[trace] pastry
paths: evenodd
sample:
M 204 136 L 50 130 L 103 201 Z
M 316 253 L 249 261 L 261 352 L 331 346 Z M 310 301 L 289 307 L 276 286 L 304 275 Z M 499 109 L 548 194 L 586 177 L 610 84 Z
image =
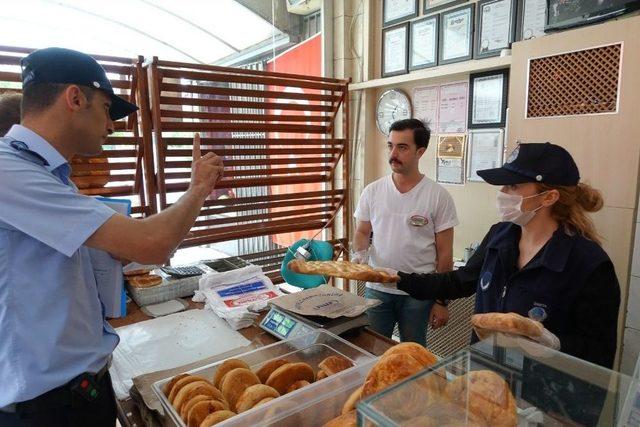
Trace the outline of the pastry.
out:
M 188 427 L 199 427 L 207 416 L 218 411 L 227 410 L 228 408 L 222 402 L 215 400 L 206 400 L 197 402 L 192 406 L 190 408 L 186 416 L 187 417 L 183 417 Z
M 176 376 L 175 376 L 168 382 L 163 386 L 163 392 L 167 398 L 170 394 L 171 390 L 176 383 L 177 382 L 181 379 L 186 377 L 190 375 L 187 374 L 180 374 Z
M 138 288 L 146 288 L 156 286 L 162 283 L 163 280 L 161 276 L 150 274 L 140 275 L 127 277 L 127 280 L 131 286 Z
M 211 427 L 236 415 L 234 412 L 226 410 L 221 410 L 208 415 L 202 422 L 199 427 Z
M 412 342 L 405 342 L 396 345 L 387 350 L 382 357 L 393 354 L 406 354 L 412 357 L 424 367 L 428 367 L 434 365 L 438 360 L 436 356 L 424 347 L 422 345 Z
M 260 384 L 260 380 L 258 378 L 251 370 L 243 368 L 237 368 L 228 372 L 224 377 L 221 383 L 220 389 L 225 399 L 228 403 L 230 408 L 235 411 L 236 409 L 236 403 L 245 390 L 249 387 L 256 384 Z
M 362 393 L 363 398 L 373 395 L 393 384 L 422 370 L 423 366 L 412 357 L 404 354 L 391 354 L 381 358 L 371 370 L 365 380 Z
M 362 394 L 363 386 L 358 387 L 349 397 L 343 406 L 341 413 L 343 415 L 356 409 L 357 403 L 361 400 Z
M 500 376 L 492 371 L 486 370 L 480 370 L 470 372 L 454 380 L 448 384 L 445 390 L 445 394 L 450 401 L 462 407 L 468 407 L 469 411 L 473 413 L 492 427 L 515 427 L 517 423 L 516 401 L 512 394 L 506 381 Z
M 319 363 L 318 367 L 327 374 L 327 376 L 333 375 L 339 372 L 352 367 L 354 365 L 350 361 L 343 357 L 339 356 L 329 356 Z
M 175 397 L 173 404 L 179 413 L 183 406 L 192 398 L 198 395 L 204 395 L 209 396 L 213 399 L 222 401 L 223 399 L 221 392 L 207 381 L 197 381 L 188 384 L 181 388 Z
M 320 275 L 343 278 L 351 280 L 364 281 L 380 283 L 391 283 L 400 281 L 399 276 L 390 274 L 386 270 L 380 269 L 375 269 L 369 265 L 353 263 L 348 261 L 304 261 L 295 259 L 286 264 L 290 270 L 298 273 L 316 275 Z
M 188 384 L 192 382 L 201 381 L 208 381 L 204 378 L 199 376 L 193 375 L 186 375 L 186 376 L 178 380 L 173 386 L 168 397 L 169 402 L 173 405 L 174 404 L 174 400 L 181 388 Z
M 256 384 L 249 387 L 247 387 L 237 400 L 236 407 L 237 413 L 241 413 L 254 407 L 259 402 L 266 398 L 276 398 L 281 395 L 272 387 L 262 384 Z
M 538 338 L 543 334 L 544 326 L 539 322 L 528 318 L 515 313 L 485 313 L 472 315 L 471 322 L 479 338 L 483 339 L 494 331 L 522 335 L 534 339 Z
M 305 380 L 299 380 L 289 386 L 286 392 L 289 393 L 304 387 L 311 384 L 311 383 Z
M 213 380 L 213 385 L 218 388 L 220 388 L 220 384 L 225 374 L 232 370 L 237 368 L 241 368 L 250 369 L 250 368 L 244 361 L 237 359 L 226 359 L 216 370 Z
M 345 414 L 341 415 L 331 420 L 323 425 L 323 427 L 357 427 L 357 416 L 356 411 L 352 411 Z
M 281 366 L 290 362 L 283 359 L 275 359 L 268 362 L 261 367 L 255 372 L 258 377 L 263 385 L 267 380 L 272 372 Z
M 266 384 L 274 388 L 282 395 L 286 394 L 288 388 L 297 381 L 302 380 L 313 382 L 315 374 L 312 368 L 308 364 L 301 362 L 297 363 L 292 363 L 284 365 L 275 370 L 269 377 Z

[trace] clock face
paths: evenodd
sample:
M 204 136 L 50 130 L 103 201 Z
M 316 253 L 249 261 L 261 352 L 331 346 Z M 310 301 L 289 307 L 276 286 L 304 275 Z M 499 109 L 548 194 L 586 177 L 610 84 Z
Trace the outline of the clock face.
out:
M 376 121 L 379 131 L 388 136 L 390 126 L 396 121 L 404 119 L 411 118 L 412 114 L 410 101 L 407 95 L 399 90 L 393 89 L 384 92 L 379 98 L 376 109 Z

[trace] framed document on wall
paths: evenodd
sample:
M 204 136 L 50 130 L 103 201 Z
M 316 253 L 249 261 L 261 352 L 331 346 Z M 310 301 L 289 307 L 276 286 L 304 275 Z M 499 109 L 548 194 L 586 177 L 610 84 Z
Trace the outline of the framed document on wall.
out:
M 408 47 L 409 23 L 405 23 L 396 26 L 383 29 L 382 34 L 382 77 L 394 76 L 408 73 Z
M 433 15 L 412 22 L 410 27 L 409 60 L 409 70 L 413 70 L 431 67 L 437 65 L 438 57 L 438 25 L 439 15 Z
M 467 2 L 467 0 L 424 0 L 424 14 L 428 14 L 434 11 L 439 10 L 450 7 Z
M 470 81 L 468 127 L 471 129 L 504 127 L 506 122 L 507 95 L 508 89 L 508 70 L 500 70 L 471 74 Z
M 480 0 L 478 3 L 477 20 L 477 36 L 475 42 L 475 58 L 481 58 L 495 56 L 499 56 L 502 49 L 508 49 L 515 38 L 516 16 L 517 7 L 516 0 Z
M 503 139 L 504 133 L 502 129 L 477 129 L 469 131 L 468 142 L 468 152 L 467 181 L 483 182 L 483 179 L 476 174 L 478 170 L 497 168 L 502 166 L 503 162 L 503 150 L 504 152 Z
M 439 43 L 440 41 L 439 56 L 439 64 L 446 64 L 468 60 L 472 58 L 473 37 L 474 23 L 474 4 L 470 4 L 453 10 L 442 12 L 440 15 Z
M 545 35 L 544 28 L 546 23 L 547 5 L 547 0 L 518 0 L 518 15 L 517 40 L 527 40 L 543 36 Z
M 395 24 L 409 19 L 418 16 L 418 0 L 383 0 L 383 27 Z

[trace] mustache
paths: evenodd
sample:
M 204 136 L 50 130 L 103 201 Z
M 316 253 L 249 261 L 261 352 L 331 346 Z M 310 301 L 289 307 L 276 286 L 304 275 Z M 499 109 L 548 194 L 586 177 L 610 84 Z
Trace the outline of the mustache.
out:
M 394 162 L 399 164 L 402 165 L 402 162 L 395 158 L 391 158 L 389 161 L 389 164 L 395 163 Z

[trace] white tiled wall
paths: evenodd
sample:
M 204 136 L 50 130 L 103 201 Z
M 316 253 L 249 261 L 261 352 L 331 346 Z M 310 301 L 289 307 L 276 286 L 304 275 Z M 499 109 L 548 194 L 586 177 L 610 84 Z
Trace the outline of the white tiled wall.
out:
M 622 372 L 628 375 L 632 375 L 640 350 L 640 204 L 638 207 L 638 215 L 636 218 L 636 226 L 630 282 L 628 298 L 626 310 L 627 310 L 623 343 L 621 367 L 620 368 Z

